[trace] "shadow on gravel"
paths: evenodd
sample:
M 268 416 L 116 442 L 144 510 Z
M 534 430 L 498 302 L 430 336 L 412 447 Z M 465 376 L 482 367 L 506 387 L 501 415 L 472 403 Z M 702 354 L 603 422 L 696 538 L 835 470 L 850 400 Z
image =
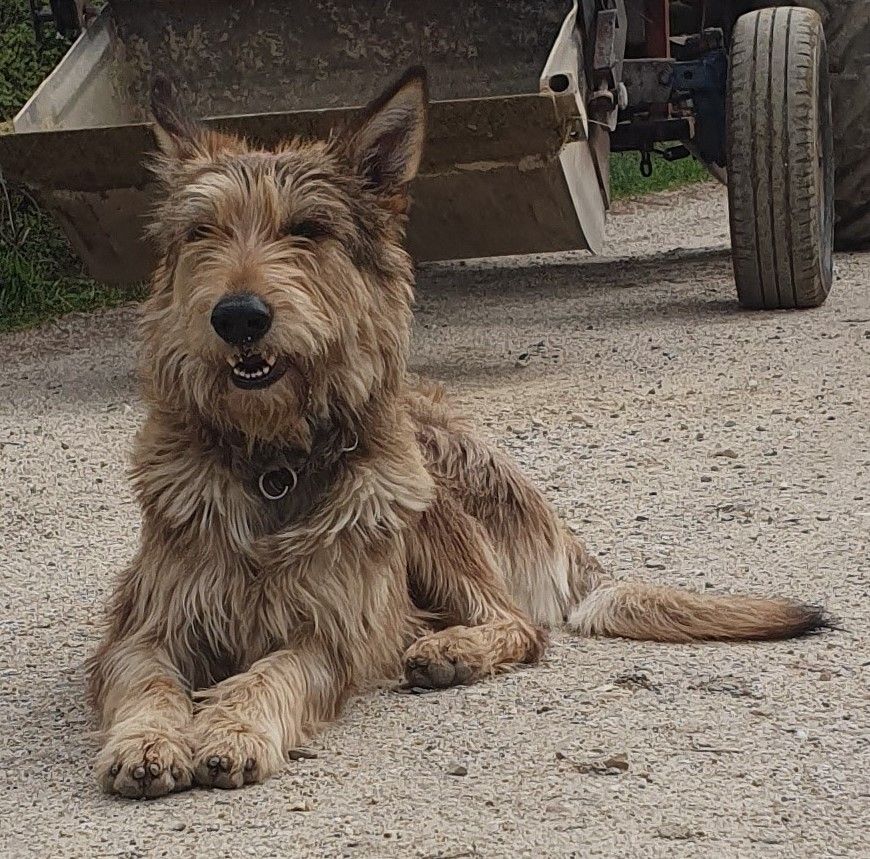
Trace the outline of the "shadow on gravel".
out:
M 730 318 L 739 312 L 728 249 L 709 249 L 674 252 L 647 257 L 598 259 L 585 257 L 571 263 L 522 265 L 507 269 L 498 262 L 490 266 L 472 265 L 464 268 L 454 264 L 428 268 L 420 273 L 417 292 L 419 321 L 458 329 L 480 327 L 482 319 L 490 318 L 494 327 L 505 322 L 522 327 L 528 319 L 545 315 L 551 327 L 579 328 L 589 324 L 633 327 L 658 320 Z
M 417 276 L 418 291 L 422 297 L 433 293 L 446 298 L 457 293 L 464 295 L 495 291 L 503 297 L 523 296 L 527 300 L 529 287 L 569 289 L 573 298 L 579 289 L 619 288 L 657 285 L 657 281 L 690 285 L 697 271 L 708 269 L 733 280 L 729 248 L 720 247 L 698 249 L 676 249 L 657 254 L 633 257 L 596 257 L 580 254 L 555 254 L 547 256 L 509 257 L 461 262 L 432 263 L 421 266 Z
M 617 331 L 663 338 L 662 343 L 679 337 L 680 329 L 702 325 L 727 327 L 746 324 L 747 316 L 737 305 L 729 250 L 715 248 L 695 251 L 679 251 L 638 258 L 602 259 L 583 257 L 569 263 L 539 262 L 506 269 L 499 260 L 487 265 L 476 262 L 464 267 L 453 263 L 428 267 L 420 276 L 412 370 L 436 379 L 493 382 L 516 379 L 518 372 L 533 378 L 548 374 L 572 352 L 574 360 L 595 362 Z

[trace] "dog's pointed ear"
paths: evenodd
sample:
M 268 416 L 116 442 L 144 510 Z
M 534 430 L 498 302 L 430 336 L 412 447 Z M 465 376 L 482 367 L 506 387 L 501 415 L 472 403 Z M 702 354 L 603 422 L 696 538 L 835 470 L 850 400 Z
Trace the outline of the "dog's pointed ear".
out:
M 199 143 L 201 135 L 199 127 L 185 112 L 179 104 L 174 87 L 166 77 L 159 75 L 152 81 L 151 94 L 151 110 L 156 122 L 154 130 L 158 145 L 164 154 L 173 158 L 186 158 L 198 154 L 201 150 Z
M 403 190 L 416 175 L 420 164 L 426 136 L 428 92 L 426 71 L 421 65 L 409 69 L 381 95 L 367 106 L 361 122 L 352 138 L 351 153 L 360 171 L 374 190 L 391 195 Z

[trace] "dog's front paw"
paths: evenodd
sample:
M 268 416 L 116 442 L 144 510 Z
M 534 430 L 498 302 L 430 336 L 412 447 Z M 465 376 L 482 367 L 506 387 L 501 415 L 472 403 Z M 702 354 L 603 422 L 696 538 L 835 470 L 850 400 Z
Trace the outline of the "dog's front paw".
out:
M 246 784 L 261 782 L 280 771 L 284 764 L 284 758 L 280 748 L 264 734 L 248 725 L 224 718 L 210 719 L 207 709 L 198 715 L 196 722 L 195 775 L 197 783 L 205 787 L 215 787 L 225 789 L 239 788 Z
M 404 656 L 405 675 L 408 683 L 413 686 L 438 689 L 472 682 L 485 674 L 488 668 L 486 657 L 474 635 L 466 627 L 453 627 L 420 638 L 409 647 Z
M 96 761 L 95 768 L 102 788 L 106 793 L 117 794 L 130 798 L 156 798 L 174 791 L 185 790 L 191 786 L 193 775 L 191 748 L 187 737 L 177 731 L 144 727 L 138 728 L 123 725 L 115 728 L 110 734 Z

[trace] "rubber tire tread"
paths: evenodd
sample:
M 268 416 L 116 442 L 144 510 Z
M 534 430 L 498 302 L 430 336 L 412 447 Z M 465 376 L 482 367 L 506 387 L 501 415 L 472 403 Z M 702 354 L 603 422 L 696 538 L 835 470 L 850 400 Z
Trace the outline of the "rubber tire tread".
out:
M 824 34 L 819 16 L 808 8 L 766 8 L 739 17 L 731 38 L 727 105 L 729 200 L 733 263 L 739 301 L 744 307 L 756 309 L 783 309 L 815 307 L 823 303 L 831 287 L 830 255 L 823 250 L 832 237 L 823 235 L 825 227 L 820 204 L 818 125 L 826 105 L 820 105 L 817 94 L 819 70 L 827 63 Z

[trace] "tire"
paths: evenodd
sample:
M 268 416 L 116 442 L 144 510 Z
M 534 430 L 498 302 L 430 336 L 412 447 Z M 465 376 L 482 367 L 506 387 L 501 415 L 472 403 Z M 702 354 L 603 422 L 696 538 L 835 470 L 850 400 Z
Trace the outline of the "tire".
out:
M 835 182 L 835 219 L 834 248 L 841 250 L 870 249 L 870 128 L 870 0 L 737 0 L 729 5 L 712 4 L 712 22 L 708 11 L 708 22 L 713 26 L 722 26 L 727 35 L 738 14 L 765 7 L 799 6 L 815 9 L 822 18 L 828 50 L 834 136 Z
M 734 27 L 731 41 L 726 112 L 729 210 L 734 271 L 740 305 L 754 309 L 784 309 L 817 307 L 825 301 L 832 283 L 834 161 L 828 66 L 825 38 L 819 15 L 808 8 L 767 8 L 740 16 Z
M 824 19 L 824 28 L 829 50 L 836 172 L 835 195 L 835 248 L 847 250 L 870 249 L 870 0 L 826 0 L 827 15 Z

